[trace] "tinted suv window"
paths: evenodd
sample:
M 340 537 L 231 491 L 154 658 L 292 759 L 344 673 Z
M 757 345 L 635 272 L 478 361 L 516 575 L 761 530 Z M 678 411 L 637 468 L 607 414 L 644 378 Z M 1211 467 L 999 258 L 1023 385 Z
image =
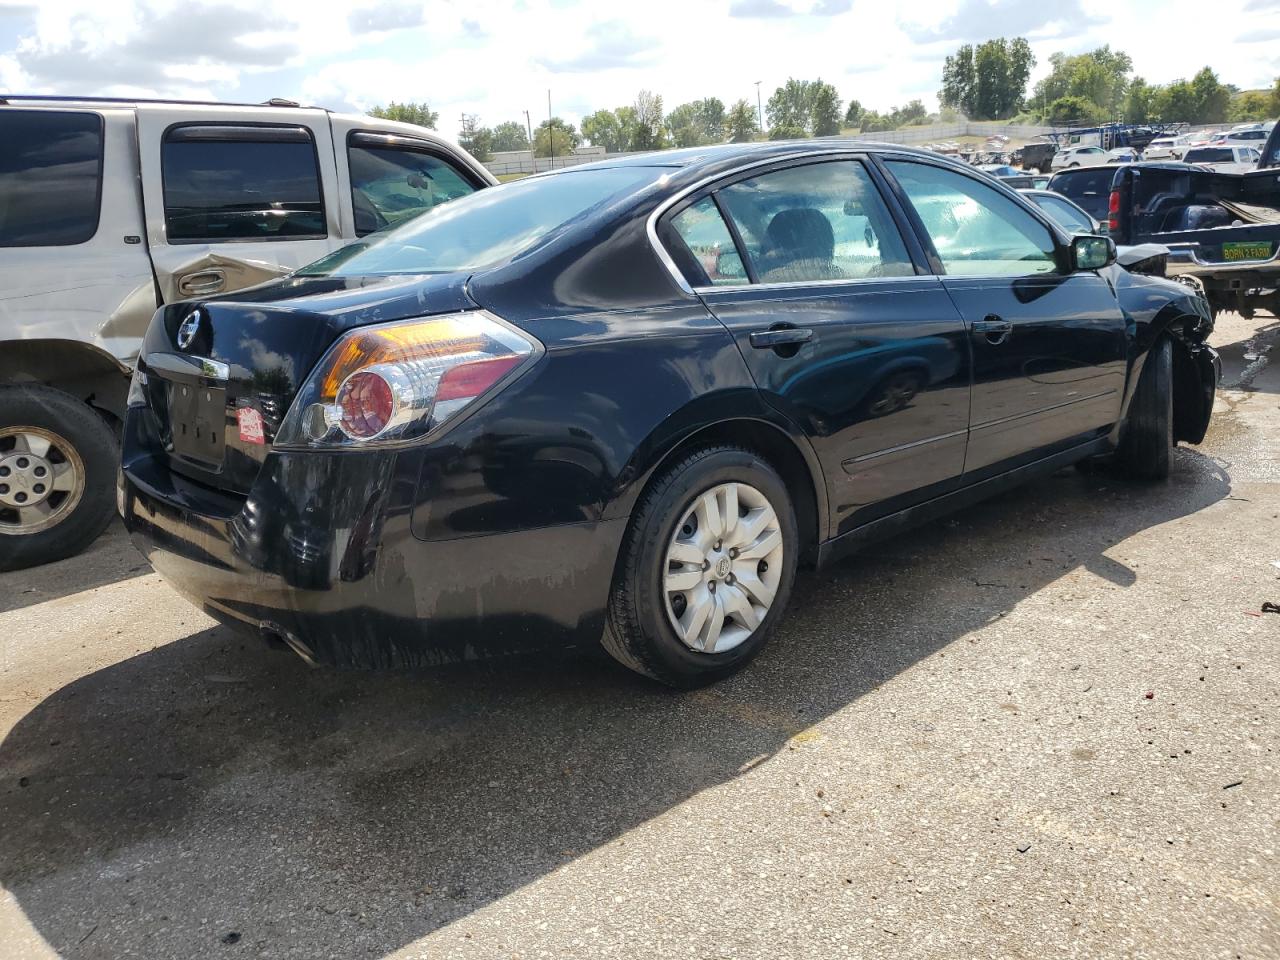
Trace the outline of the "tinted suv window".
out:
M 786 168 L 729 185 L 716 193 L 740 233 L 759 282 L 795 282 L 914 275 L 914 270 L 902 240 L 876 188 L 859 161 L 838 161 Z
M 363 143 L 354 137 L 348 153 L 356 234 L 361 236 L 379 229 L 395 225 L 437 205 L 474 192 L 477 187 L 446 161 L 430 153 L 418 149 Z
M 1049 189 L 1062 194 L 1072 200 L 1097 220 L 1106 220 L 1108 212 L 1108 204 L 1113 181 L 1117 171 L 1107 167 L 1101 167 L 1056 174 L 1050 181 Z
M 1230 148 L 1199 148 L 1187 151 L 1183 159 L 1188 163 L 1226 163 L 1233 162 L 1234 156 Z
M 181 127 L 168 132 L 162 154 L 166 228 L 169 242 L 302 239 L 326 236 L 326 229 L 316 153 L 309 131 L 302 127 L 260 128 Z
M 986 184 L 961 173 L 915 162 L 889 161 L 888 166 L 904 190 L 930 237 L 948 276 L 1018 276 L 1056 271 L 1056 245 L 1048 229 L 1017 203 Z
M 95 114 L 0 109 L 3 134 L 0 138 L 0 246 L 42 246 L 79 244 L 90 240 L 96 232 L 99 216 L 102 152 L 102 120 Z

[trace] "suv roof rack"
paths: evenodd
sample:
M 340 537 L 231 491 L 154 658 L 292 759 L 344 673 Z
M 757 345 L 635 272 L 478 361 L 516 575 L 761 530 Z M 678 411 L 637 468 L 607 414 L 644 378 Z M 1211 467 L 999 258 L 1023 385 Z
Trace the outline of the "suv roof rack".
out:
M 262 106 L 289 108 L 297 108 L 301 106 L 298 102 L 284 98 L 274 98 L 258 103 L 248 103 L 221 101 L 126 97 L 81 96 L 73 95 L 25 95 L 3 94 L 0 98 L 0 104 L 10 104 L 16 102 L 74 102 L 116 104 L 165 104 L 188 105 L 233 106 L 239 107 Z

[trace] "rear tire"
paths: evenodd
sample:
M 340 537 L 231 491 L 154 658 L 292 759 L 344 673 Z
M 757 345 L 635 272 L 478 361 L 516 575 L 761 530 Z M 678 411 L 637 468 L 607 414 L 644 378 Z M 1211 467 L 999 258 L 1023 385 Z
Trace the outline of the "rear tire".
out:
M 114 484 L 119 455 L 113 432 L 92 408 L 66 393 L 44 385 L 23 385 L 0 388 L 0 571 L 14 570 L 58 560 L 76 554 L 101 534 L 114 514 Z
M 689 453 L 655 479 L 637 503 L 621 549 L 610 597 L 604 646 L 621 664 L 670 686 L 689 689 L 712 683 L 737 671 L 758 653 L 785 611 L 796 568 L 799 541 L 794 509 L 782 478 L 759 454 L 734 446 L 712 446 Z
M 1172 343 L 1168 337 L 1161 337 L 1149 351 L 1132 398 L 1114 463 L 1119 473 L 1128 478 L 1147 481 L 1163 480 L 1168 477 L 1173 444 L 1172 385 Z

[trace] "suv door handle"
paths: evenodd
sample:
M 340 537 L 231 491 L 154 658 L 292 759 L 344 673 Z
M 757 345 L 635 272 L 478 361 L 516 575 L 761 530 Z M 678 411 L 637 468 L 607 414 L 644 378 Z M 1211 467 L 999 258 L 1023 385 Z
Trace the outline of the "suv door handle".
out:
M 779 347 L 796 346 L 810 341 L 813 336 L 813 330 L 805 328 L 798 328 L 780 325 L 776 325 L 767 330 L 751 332 L 749 339 L 752 347 L 759 349 L 775 349 Z
M 994 314 L 990 314 L 980 321 L 974 321 L 971 326 L 974 332 L 983 334 L 988 342 L 994 345 L 1003 344 L 1011 334 L 1013 327 L 1012 323 Z
M 178 289 L 181 294 L 192 296 L 201 296 L 218 292 L 223 289 L 226 279 L 223 270 L 212 270 L 199 271 L 182 277 L 178 282 Z

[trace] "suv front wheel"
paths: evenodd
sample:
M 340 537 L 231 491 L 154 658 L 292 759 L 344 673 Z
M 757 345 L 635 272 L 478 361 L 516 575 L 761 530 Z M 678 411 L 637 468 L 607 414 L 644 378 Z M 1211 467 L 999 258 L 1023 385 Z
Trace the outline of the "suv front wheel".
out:
M 118 456 L 116 442 L 107 424 L 90 407 L 64 392 L 43 385 L 22 385 L 0 388 L 0 571 L 19 569 L 72 556 L 93 541 L 111 521 L 114 507 L 114 476 Z

